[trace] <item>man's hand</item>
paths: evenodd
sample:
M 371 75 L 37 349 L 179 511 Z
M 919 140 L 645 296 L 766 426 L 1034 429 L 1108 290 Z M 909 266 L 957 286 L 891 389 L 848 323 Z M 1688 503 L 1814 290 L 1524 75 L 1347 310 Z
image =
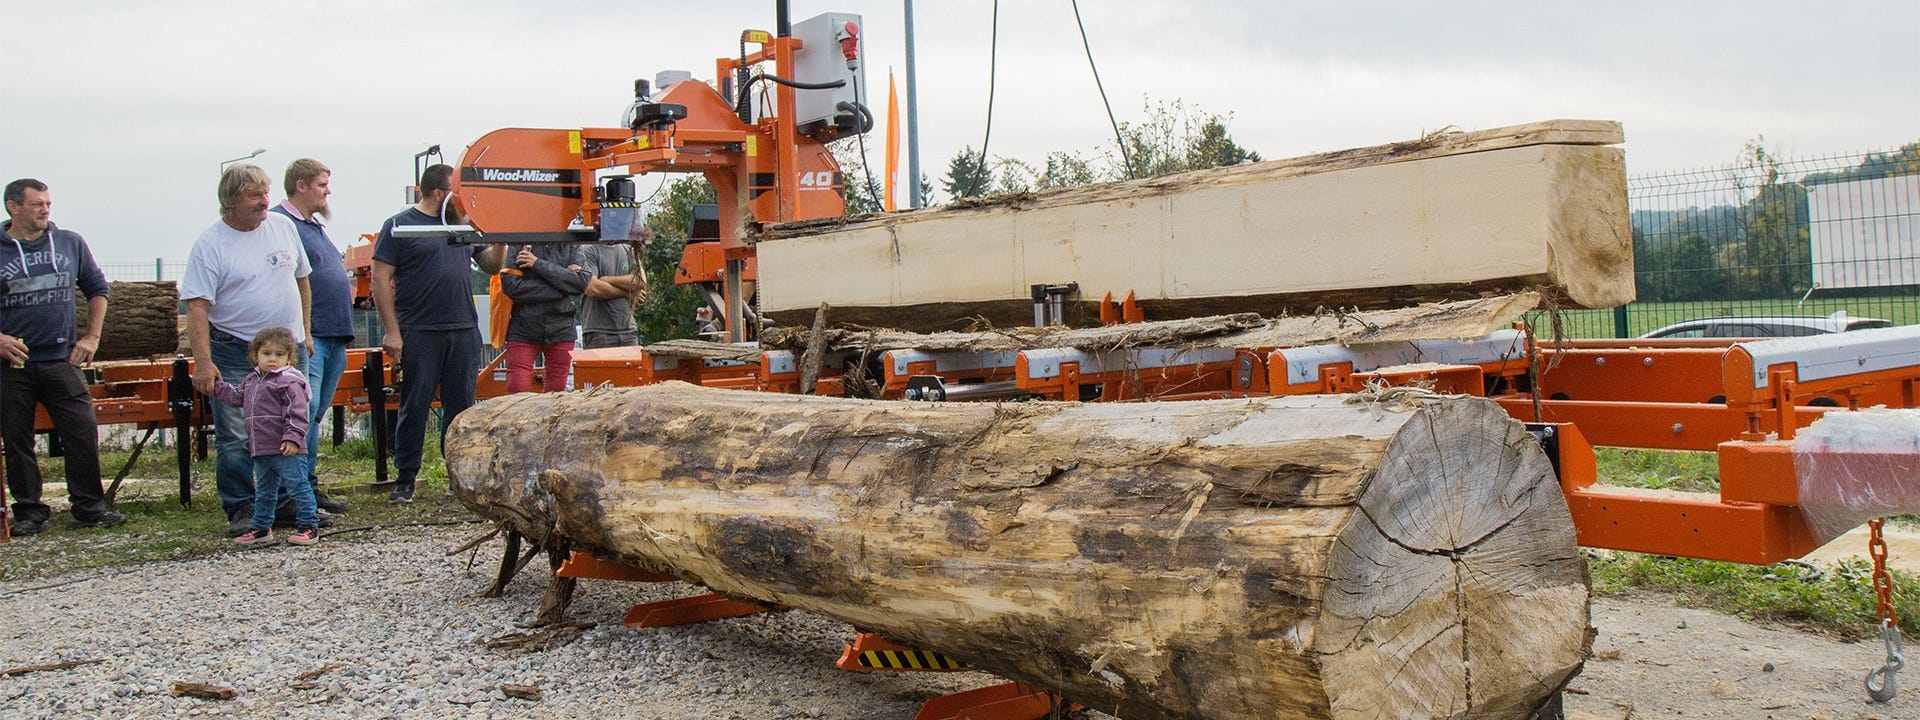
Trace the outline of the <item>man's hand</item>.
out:
M 311 335 L 309 335 L 305 342 L 305 347 L 308 357 L 311 358 L 315 352 L 315 342 Z
M 293 441 L 282 441 L 280 451 L 282 456 L 292 456 L 298 454 L 298 447 Z
M 18 364 L 23 363 L 27 360 L 29 353 L 29 347 L 17 337 L 0 334 L 0 357 L 11 363 Z
M 196 390 L 203 395 L 212 396 L 214 392 L 214 383 L 222 378 L 217 367 L 210 361 L 204 363 L 195 361 L 192 376 L 193 384 Z
M 515 257 L 515 262 L 516 266 L 522 269 L 527 269 L 533 267 L 539 259 L 530 250 L 530 246 L 523 245 L 521 250 Z
M 91 362 L 97 351 L 99 342 L 99 337 L 83 337 L 75 341 L 70 353 L 69 362 L 76 366 L 83 366 Z
M 397 366 L 400 362 L 403 349 L 403 341 L 400 333 L 396 331 L 383 332 L 381 346 L 386 362 L 392 363 Z

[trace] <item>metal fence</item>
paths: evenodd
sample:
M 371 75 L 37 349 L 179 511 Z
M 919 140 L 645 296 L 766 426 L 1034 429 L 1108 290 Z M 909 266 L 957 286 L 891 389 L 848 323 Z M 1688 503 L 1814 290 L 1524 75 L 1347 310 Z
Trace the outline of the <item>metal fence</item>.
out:
M 1629 177 L 1628 186 L 1638 296 L 1636 302 L 1620 309 L 1563 312 L 1562 331 L 1569 337 L 1636 337 L 1685 320 L 1714 317 L 1831 316 L 1884 319 L 1900 325 L 1920 323 L 1920 142 L 1899 149 L 1781 160 L 1758 146 L 1748 148 L 1739 161 L 1718 167 Z
M 168 260 L 161 258 L 155 258 L 150 261 L 102 261 L 98 262 L 103 273 L 109 281 L 125 282 L 142 281 L 179 281 L 184 275 L 186 264 L 185 260 Z

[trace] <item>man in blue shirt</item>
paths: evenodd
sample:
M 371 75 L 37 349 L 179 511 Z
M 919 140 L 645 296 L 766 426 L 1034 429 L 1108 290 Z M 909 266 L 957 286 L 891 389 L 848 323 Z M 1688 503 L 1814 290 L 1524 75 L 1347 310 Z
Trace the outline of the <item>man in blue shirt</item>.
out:
M 51 517 L 50 507 L 40 501 L 42 480 L 34 450 L 35 405 L 44 407 L 66 451 L 65 472 L 72 516 L 69 528 L 119 525 L 127 518 L 105 509 L 98 459 L 98 428 L 91 396 L 78 366 L 90 362 L 97 349 L 107 309 L 108 284 L 80 234 L 54 227 L 50 220 L 51 200 L 47 185 L 25 177 L 7 184 L 3 200 L 10 219 L 0 226 L 6 237 L 0 241 L 0 352 L 0 434 L 5 446 L 5 473 L 13 504 L 9 532 L 15 537 L 37 534 Z M 75 338 L 75 287 L 87 297 L 90 315 L 87 332 Z
M 306 442 L 306 470 L 319 509 L 334 514 L 347 513 L 348 505 L 325 494 L 320 488 L 316 468 L 322 413 L 330 406 L 345 367 L 347 345 L 354 339 L 352 282 L 344 269 L 343 255 L 326 234 L 323 221 L 329 218 L 330 168 L 311 158 L 299 158 L 286 168 L 283 185 L 288 199 L 271 210 L 294 221 L 312 269 L 308 279 L 311 295 L 312 351 L 306 370 L 310 396 L 308 416 L 310 422 Z
M 402 378 L 401 401 L 396 430 L 393 462 L 399 476 L 388 500 L 393 503 L 411 502 L 422 461 L 426 421 L 437 392 L 442 410 L 440 429 L 442 442 L 447 428 L 457 415 L 473 404 L 477 373 L 482 365 L 483 351 L 473 299 L 471 261 L 489 276 L 500 271 L 506 246 L 469 246 L 452 243 L 450 236 L 394 237 L 395 226 L 453 224 L 453 218 L 443 221 L 442 213 L 458 207 L 452 192 L 452 167 L 437 163 L 423 171 L 418 187 L 419 202 L 385 221 L 376 241 L 371 267 L 371 292 L 382 322 L 382 348 L 388 358 L 398 362 Z

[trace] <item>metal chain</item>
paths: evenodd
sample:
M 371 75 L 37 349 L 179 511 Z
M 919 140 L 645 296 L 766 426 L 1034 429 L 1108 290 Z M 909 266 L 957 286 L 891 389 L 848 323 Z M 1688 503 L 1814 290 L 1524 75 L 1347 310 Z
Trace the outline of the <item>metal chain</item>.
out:
M 1876 702 L 1888 702 L 1898 693 L 1897 672 L 1903 668 L 1902 640 L 1892 601 L 1892 578 L 1887 568 L 1888 548 L 1882 534 L 1883 519 L 1870 520 L 1869 554 L 1873 562 L 1872 580 L 1877 597 L 1883 643 L 1886 648 L 1887 658 L 1883 666 L 1870 672 L 1865 679 L 1865 686 L 1870 698 Z

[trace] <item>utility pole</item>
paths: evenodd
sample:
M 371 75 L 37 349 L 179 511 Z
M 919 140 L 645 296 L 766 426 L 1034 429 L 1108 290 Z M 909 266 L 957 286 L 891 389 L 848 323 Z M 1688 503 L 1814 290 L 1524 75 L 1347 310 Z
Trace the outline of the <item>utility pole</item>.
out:
M 907 115 L 909 174 L 908 180 L 910 207 L 915 208 L 925 207 L 924 190 L 920 184 L 921 175 L 917 123 L 917 85 L 915 74 L 913 0 L 904 0 L 905 40 L 907 99 Z

